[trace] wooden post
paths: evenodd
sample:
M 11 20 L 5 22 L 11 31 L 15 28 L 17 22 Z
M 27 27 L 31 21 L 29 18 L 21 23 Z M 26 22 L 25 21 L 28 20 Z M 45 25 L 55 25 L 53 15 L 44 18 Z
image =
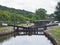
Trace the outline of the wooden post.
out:
M 37 36 L 38 34 L 38 28 L 36 32 L 37 32 Z
M 36 27 L 34 30 L 34 34 L 36 34 Z

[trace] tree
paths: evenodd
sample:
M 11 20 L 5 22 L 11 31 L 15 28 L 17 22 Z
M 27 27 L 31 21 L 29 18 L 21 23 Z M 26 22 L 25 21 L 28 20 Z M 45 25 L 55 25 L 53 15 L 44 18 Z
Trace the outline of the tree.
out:
M 36 11 L 37 19 L 42 20 L 46 19 L 47 17 L 47 12 L 46 14 L 47 11 L 45 9 L 41 8 L 37 10 Z
M 54 12 L 55 16 L 55 19 L 59 21 L 60 21 L 60 3 L 59 1 L 56 7 L 56 11 Z

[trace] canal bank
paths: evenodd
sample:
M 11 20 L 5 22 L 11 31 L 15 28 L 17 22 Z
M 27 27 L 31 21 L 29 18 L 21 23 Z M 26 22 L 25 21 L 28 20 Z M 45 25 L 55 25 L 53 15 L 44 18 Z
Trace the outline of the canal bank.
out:
M 44 33 L 46 37 L 50 40 L 53 45 L 57 45 L 57 40 L 51 35 L 53 34 L 51 34 L 46 31 Z
M 45 31 L 47 32 L 56 40 L 57 44 L 58 45 L 60 45 L 60 26 L 51 26 L 50 28 L 52 29 L 50 30 Z
M 8 26 L 6 27 L 0 27 L 0 36 L 8 35 L 13 33 L 14 32 L 13 27 Z

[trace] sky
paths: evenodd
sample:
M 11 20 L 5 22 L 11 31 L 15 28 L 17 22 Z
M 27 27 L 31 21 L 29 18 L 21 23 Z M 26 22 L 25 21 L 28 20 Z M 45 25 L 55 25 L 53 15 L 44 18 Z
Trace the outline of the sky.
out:
M 38 9 L 41 8 L 45 8 L 43 9 L 47 10 L 47 13 L 50 14 L 54 12 L 55 10 L 55 6 L 56 8 L 57 2 L 60 0 L 0 0 L 0 5 L 6 6 L 12 8 L 18 9 L 22 9 L 23 11 L 23 9 L 29 11 L 34 12 Z

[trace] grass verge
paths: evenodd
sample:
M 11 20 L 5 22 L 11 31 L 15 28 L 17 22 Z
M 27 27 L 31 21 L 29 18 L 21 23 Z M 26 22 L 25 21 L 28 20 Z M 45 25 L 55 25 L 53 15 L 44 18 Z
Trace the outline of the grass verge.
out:
M 60 26 L 52 26 L 51 28 L 52 30 L 47 31 L 52 34 L 57 41 L 57 45 L 60 45 Z
M 3 31 L 4 31 L 10 28 L 10 26 L 5 26 L 7 27 L 0 27 L 0 32 Z

